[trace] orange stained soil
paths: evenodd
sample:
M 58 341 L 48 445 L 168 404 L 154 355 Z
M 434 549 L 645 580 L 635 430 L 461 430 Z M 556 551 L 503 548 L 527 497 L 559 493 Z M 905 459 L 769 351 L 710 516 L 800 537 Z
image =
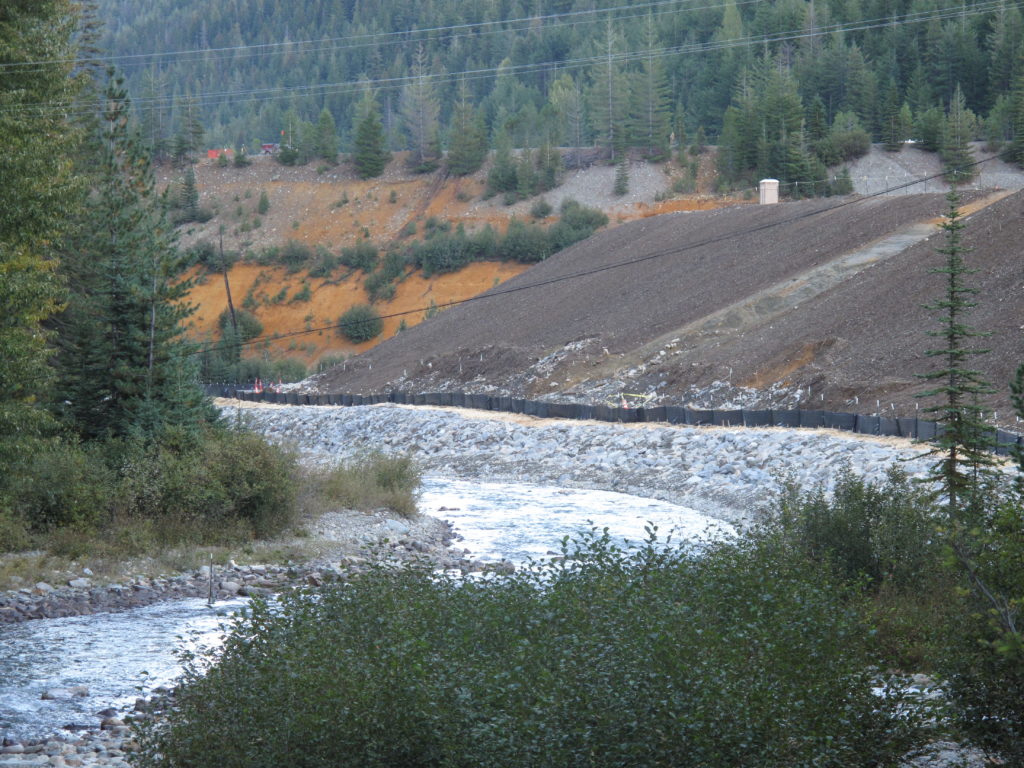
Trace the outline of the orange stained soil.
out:
M 505 262 L 475 262 L 458 272 L 426 278 L 420 273 L 409 273 L 397 284 L 394 298 L 374 305 L 384 319 L 384 332 L 373 340 L 359 344 L 352 344 L 333 328 L 342 314 L 353 305 L 369 303 L 363 284 L 366 276 L 358 270 L 342 280 L 309 279 L 304 272 L 289 275 L 284 268 L 241 264 L 228 271 L 233 303 L 238 310 L 247 305 L 264 326 L 265 344 L 255 344 L 249 354 L 297 357 L 308 365 L 327 355 L 351 355 L 363 352 L 397 333 L 402 322 L 411 327 L 423 321 L 433 305 L 440 309 L 447 303 L 475 296 L 525 271 L 527 265 Z M 200 271 L 191 274 L 198 279 L 188 297 L 196 310 L 190 319 L 190 333 L 197 339 L 219 338 L 218 317 L 228 308 L 223 274 Z M 306 284 L 312 296 L 308 301 L 293 299 Z M 272 339 L 273 334 L 279 334 L 284 338 Z

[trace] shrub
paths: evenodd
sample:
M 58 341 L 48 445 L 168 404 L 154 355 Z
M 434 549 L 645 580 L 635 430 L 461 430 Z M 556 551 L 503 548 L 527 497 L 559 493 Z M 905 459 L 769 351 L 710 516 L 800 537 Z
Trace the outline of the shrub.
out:
M 235 318 L 238 328 L 239 340 L 244 342 L 261 336 L 265 328 L 256 315 L 246 309 L 235 309 Z M 230 310 L 226 309 L 218 316 L 218 325 L 223 338 L 232 326 Z
M 353 306 L 339 317 L 338 327 L 339 333 L 354 343 L 361 343 L 369 340 L 380 334 L 383 329 L 383 323 L 379 313 L 372 307 L 366 304 Z
M 313 278 L 329 278 L 337 267 L 340 262 L 336 256 L 322 246 L 316 246 L 317 261 L 308 271 L 308 275 Z
M 269 199 L 266 191 L 262 189 L 257 207 L 257 211 L 259 215 L 266 215 L 270 207 Z
M 299 744 L 306 764 L 366 767 L 455 765 L 530 766 L 755 766 L 773 768 L 893 764 L 918 738 L 917 715 L 895 688 L 877 697 L 855 599 L 820 570 L 768 548 L 745 544 L 719 546 L 700 556 L 654 543 L 624 552 L 596 532 L 564 548 L 566 559 L 480 580 L 465 580 L 431 572 L 431 566 L 375 567 L 345 586 L 285 595 L 277 607 L 255 602 L 250 613 L 237 619 L 217 659 L 186 657 L 184 681 L 164 722 L 138 726 L 142 759 L 149 766 L 289 765 Z
M 312 296 L 311 288 L 308 282 L 303 282 L 299 291 L 295 293 L 291 299 L 291 303 L 309 302 L 311 300 Z
M 545 218 L 551 214 L 553 210 L 552 206 L 544 198 L 540 198 L 532 204 L 530 211 L 531 216 L 536 219 L 541 219 Z
M 854 474 L 847 468 L 840 472 L 830 497 L 821 488 L 801 493 L 791 485 L 781 501 L 777 515 L 769 524 L 809 558 L 830 563 L 845 580 L 853 581 L 865 577 L 876 587 L 885 581 L 902 590 L 918 589 L 933 581 L 942 559 L 942 551 L 936 528 L 935 512 L 928 500 L 927 490 L 913 485 L 901 468 L 892 467 L 884 483 L 875 485 Z
M 33 542 L 28 521 L 23 516 L 10 509 L 0 508 L 0 552 L 18 552 L 28 550 L 33 547 Z
M 379 250 L 369 242 L 361 241 L 354 245 L 342 248 L 338 259 L 342 264 L 351 268 L 359 269 L 368 274 L 377 267 Z
M 278 251 L 277 256 L 278 262 L 285 266 L 290 274 L 302 269 L 313 257 L 313 250 L 307 245 L 294 240 L 288 240 L 282 248 Z
M 195 544 L 220 543 L 227 531 L 236 536 L 242 526 L 250 537 L 267 537 L 283 531 L 294 520 L 298 473 L 296 456 L 253 433 L 224 429 L 208 430 L 195 445 L 149 444 L 130 441 L 108 446 L 110 461 L 120 478 L 116 496 L 115 515 L 175 522 L 175 536 Z
M 111 492 L 113 479 L 96 448 L 70 443 L 52 443 L 25 460 L 25 472 L 18 489 L 14 511 L 36 531 L 45 531 L 65 527 L 87 532 L 103 520 Z
M 334 468 L 327 473 L 322 481 L 323 494 L 331 500 L 348 508 L 364 511 L 386 508 L 405 518 L 414 518 L 417 513 L 417 494 L 421 481 L 421 473 L 408 457 L 387 456 L 376 453 L 366 457 Z

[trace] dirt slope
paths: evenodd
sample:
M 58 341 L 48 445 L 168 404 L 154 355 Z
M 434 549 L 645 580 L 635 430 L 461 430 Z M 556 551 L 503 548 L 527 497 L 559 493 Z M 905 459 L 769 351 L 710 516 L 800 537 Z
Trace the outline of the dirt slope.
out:
M 471 232 L 488 225 L 503 232 L 513 217 L 528 220 L 535 197 L 507 207 L 500 196 L 485 198 L 487 166 L 468 178 L 449 177 L 442 171 L 427 175 L 408 172 L 400 153 L 378 179 L 360 180 L 348 165 L 285 167 L 268 156 L 255 157 L 250 167 L 236 168 L 205 159 L 195 167 L 201 205 L 216 214 L 209 222 L 184 226 L 179 233 L 179 244 L 186 249 L 205 241 L 218 249 L 223 226 L 224 250 L 254 257 L 264 249 L 292 240 L 333 251 L 366 239 L 381 248 L 404 237 L 411 227 L 421 237 L 424 222 L 431 217 Z M 280 268 L 240 263 L 229 272 L 234 303 L 240 306 L 251 288 L 255 294 L 249 306 L 258 316 L 268 337 L 332 325 L 347 308 L 367 301 L 362 273 L 344 275 L 342 270 L 330 279 L 308 279 L 304 272 L 291 274 Z M 612 226 L 666 212 L 710 209 L 739 202 L 739 198 L 671 194 L 672 182 L 684 172 L 674 164 L 654 165 L 638 162 L 630 165 L 630 190 L 625 196 L 612 195 L 615 168 L 599 166 L 564 173 L 561 185 L 544 197 L 556 208 L 566 198 L 605 210 Z M 398 285 L 395 298 L 376 307 L 385 316 L 472 297 L 526 270 L 524 265 L 481 262 L 459 272 L 426 280 L 416 273 Z M 384 334 L 369 342 L 355 346 L 329 330 L 270 342 L 255 353 L 294 356 L 310 364 L 326 355 L 357 354 L 394 335 L 400 320 L 386 320 Z M 197 310 L 190 330 L 196 338 L 217 338 L 217 317 L 228 307 L 222 277 L 198 270 L 189 275 L 199 279 L 189 298 Z M 714 180 L 714 154 L 709 151 L 700 161 L 699 189 L 710 189 Z M 182 171 L 167 167 L 161 170 L 160 183 L 174 187 L 181 181 Z M 292 297 L 302 291 L 307 282 L 312 295 L 309 301 L 296 302 Z M 404 317 L 408 326 L 418 324 L 425 314 L 417 311 Z M 270 208 L 259 214 L 259 200 L 265 192 Z
M 840 409 L 874 410 L 876 399 L 902 413 L 913 412 L 922 383 L 912 375 L 930 369 L 923 351 L 936 343 L 925 335 L 935 322 L 921 304 L 935 299 L 942 287 L 927 270 L 936 264 L 935 236 L 874 264 L 867 260 L 838 283 L 788 307 L 785 302 L 788 280 L 796 292 L 809 274 L 846 255 L 868 250 L 890 234 L 934 221 L 946 208 L 941 194 L 845 201 L 816 201 L 670 215 L 630 223 L 579 244 L 498 288 L 499 295 L 448 310 L 317 380 L 318 391 L 370 391 L 398 385 L 421 390 L 448 388 L 603 400 L 623 392 L 654 393 L 662 403 L 811 405 Z M 968 218 L 967 240 L 975 249 L 971 260 L 980 270 L 974 279 L 982 291 L 971 323 L 994 334 L 985 343 L 996 351 L 977 360 L 990 379 L 1002 387 L 1024 354 L 1024 266 L 1021 250 L 1024 193 L 992 203 Z M 706 319 L 768 287 L 776 286 L 779 310 L 714 328 L 698 337 L 687 334 Z M 1009 411 L 1004 389 L 990 401 L 1006 417 Z M 594 274 L 566 280 L 560 278 L 596 270 Z

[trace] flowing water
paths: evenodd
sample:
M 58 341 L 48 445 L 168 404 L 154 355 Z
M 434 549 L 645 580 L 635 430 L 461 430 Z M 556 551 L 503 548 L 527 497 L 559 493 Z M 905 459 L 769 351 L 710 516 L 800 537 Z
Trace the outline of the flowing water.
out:
M 243 599 L 221 602 L 210 608 L 201 598 L 166 602 L 124 612 L 32 621 L 0 627 L 0 738 L 24 739 L 41 737 L 69 725 L 97 725 L 96 711 L 109 707 L 130 708 L 136 698 L 173 681 L 179 672 L 176 653 L 178 649 L 217 644 L 227 615 L 245 604 Z M 615 493 L 518 484 L 490 483 L 426 478 L 419 507 L 423 512 L 451 520 L 473 557 L 485 561 L 509 560 L 519 563 L 559 552 L 561 539 L 593 527 L 606 528 L 619 540 L 643 541 L 648 523 L 658 525 L 661 539 L 674 528 L 677 540 L 724 534 L 732 529 L 693 510 L 664 502 Z M 42 699 L 44 692 L 86 686 L 88 695 Z

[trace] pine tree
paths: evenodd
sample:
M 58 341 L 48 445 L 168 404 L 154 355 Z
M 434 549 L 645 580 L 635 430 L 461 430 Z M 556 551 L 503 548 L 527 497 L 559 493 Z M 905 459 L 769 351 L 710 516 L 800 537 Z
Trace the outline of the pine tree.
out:
M 181 186 L 177 201 L 177 206 L 181 211 L 180 223 L 199 221 L 199 196 L 194 169 L 190 164 L 186 169 Z
M 421 43 L 414 57 L 409 83 L 403 89 L 400 109 L 409 138 L 411 151 L 409 166 L 420 172 L 429 172 L 436 168 L 440 156 L 439 133 L 439 104 L 427 62 L 427 55 Z
M 668 80 L 663 59 L 656 55 L 658 40 L 652 16 L 648 14 L 645 41 L 647 50 L 642 62 L 642 69 L 635 81 L 636 87 L 633 91 L 634 99 L 631 118 L 633 143 L 649 159 L 656 162 L 665 159 L 669 153 L 669 140 L 671 132 L 671 116 Z
M 890 81 L 886 89 L 885 98 L 882 108 L 883 114 L 882 136 L 884 143 L 884 149 L 889 152 L 898 152 L 902 149 L 904 141 L 907 137 L 904 132 L 905 127 L 901 120 L 901 104 L 899 100 L 898 90 L 894 81 Z
M 332 115 L 328 109 L 322 108 L 316 125 L 315 150 L 317 156 L 333 164 L 337 162 L 338 146 L 338 141 L 336 124 Z
M 86 438 L 125 437 L 156 439 L 170 428 L 191 431 L 213 415 L 199 388 L 191 346 L 182 340 L 183 322 L 192 311 L 183 301 L 190 284 L 176 280 L 179 259 L 161 201 L 155 197 L 149 161 L 136 142 L 129 127 L 129 109 L 121 78 L 111 77 L 107 88 L 101 135 L 93 144 L 98 166 L 93 192 L 87 198 L 83 221 L 64 261 L 72 287 L 67 314 L 62 318 L 60 363 L 62 392 L 71 424 Z
M 42 326 L 59 308 L 65 292 L 56 274 L 53 247 L 68 224 L 78 183 L 70 174 L 76 134 L 65 118 L 66 110 L 42 106 L 68 103 L 74 99 L 76 88 L 69 69 L 77 54 L 71 41 L 73 13 L 71 2 L 32 2 L 24 1 L 0 11 L 0 50 L 5 61 L 36 61 L 32 67 L 0 67 L 0 134 L 8 150 L 0 153 L 0 373 L 0 512 L 5 509 L 22 467 L 54 425 L 46 407 L 50 401 L 50 336 Z
M 593 75 L 593 84 L 590 94 L 590 112 L 597 144 L 607 150 L 612 161 L 616 161 L 627 145 L 627 132 L 629 105 L 629 91 L 628 76 L 622 71 L 618 59 L 620 44 L 620 36 L 615 32 L 609 19 L 606 30 L 606 38 L 601 63 L 596 65 Z
M 512 154 L 511 141 L 507 133 L 502 128 L 495 137 L 495 150 L 493 164 L 488 174 L 488 188 L 491 193 L 514 191 L 517 187 L 517 169 Z
M 932 452 L 941 458 L 931 469 L 928 479 L 940 485 L 951 521 L 961 521 L 971 504 L 977 501 L 971 494 L 980 488 L 979 478 L 994 462 L 987 450 L 991 443 L 987 427 L 983 421 L 979 398 L 994 391 L 980 372 L 966 367 L 969 358 L 988 353 L 987 349 L 968 346 L 971 339 L 984 336 L 965 323 L 965 315 L 977 304 L 970 299 L 979 291 L 967 284 L 966 277 L 976 271 L 967 267 L 964 257 L 968 250 L 961 243 L 964 226 L 959 208 L 960 198 L 954 189 L 947 197 L 949 207 L 942 228 L 945 233 L 945 245 L 936 251 L 945 257 L 944 265 L 929 271 L 945 279 L 944 297 L 925 307 L 938 313 L 940 329 L 928 334 L 943 341 L 942 348 L 926 350 L 926 355 L 943 361 L 940 369 L 919 376 L 938 385 L 918 395 L 927 398 L 938 397 L 942 401 L 923 410 L 936 415 L 942 431 Z
M 614 184 L 613 189 L 613 194 L 620 197 L 628 193 L 629 189 L 629 171 L 626 159 L 624 155 L 617 164 Z
M 580 150 L 585 140 L 586 116 L 585 99 L 579 81 L 565 72 L 552 85 L 549 91 L 549 100 L 564 127 L 563 141 L 572 148 L 569 163 L 570 167 L 580 167 Z
M 450 126 L 450 144 L 447 161 L 447 165 L 450 172 L 457 175 L 466 175 L 474 172 L 480 168 L 487 154 L 487 134 L 483 116 L 469 103 L 464 80 L 460 85 L 460 97 L 453 114 Z
M 1021 54 L 1018 63 L 1018 70 L 1010 96 L 1010 121 L 1013 135 L 1009 146 L 1006 151 L 1005 155 L 1008 161 L 1024 166 L 1024 47 L 1022 47 Z
M 363 179 L 377 177 L 383 172 L 391 158 L 391 154 L 386 149 L 384 133 L 380 115 L 380 108 L 371 89 L 367 88 L 361 101 L 357 108 L 357 114 L 352 161 L 358 175 Z
M 973 159 L 969 144 L 974 118 L 973 114 L 966 107 L 963 93 L 958 83 L 955 89 L 946 120 L 941 155 L 946 167 L 945 175 L 947 180 L 954 185 L 966 183 L 976 175 L 976 169 L 973 165 Z

